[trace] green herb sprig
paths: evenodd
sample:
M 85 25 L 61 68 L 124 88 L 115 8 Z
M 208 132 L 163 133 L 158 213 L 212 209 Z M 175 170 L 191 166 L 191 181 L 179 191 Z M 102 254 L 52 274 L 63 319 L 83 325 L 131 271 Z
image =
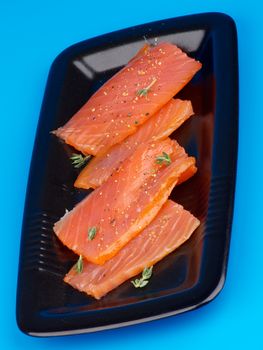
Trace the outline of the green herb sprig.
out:
M 91 155 L 83 156 L 82 154 L 78 154 L 74 153 L 73 154 L 70 158 L 73 166 L 75 167 L 73 168 L 79 168 L 86 164 L 86 163 L 91 157 Z
M 89 240 L 93 240 L 95 238 L 97 231 L 97 229 L 94 225 L 92 228 L 91 226 L 88 230 L 88 238 Z
M 157 81 L 157 79 L 153 79 L 153 80 L 146 88 L 140 89 L 137 91 L 137 96 L 141 97 L 146 96 L 147 96 L 151 88 Z
M 83 270 L 83 260 L 82 255 L 80 255 L 78 260 L 76 264 L 75 265 L 75 270 L 78 272 L 76 273 L 81 273 Z
M 165 152 L 163 152 L 162 155 L 156 157 L 156 163 L 159 164 L 164 164 L 168 165 L 171 164 L 171 159 L 169 155 Z
M 136 279 L 132 281 L 131 282 L 135 288 L 142 288 L 146 286 L 149 282 L 150 277 L 151 279 L 152 274 L 153 266 L 152 266 L 148 268 L 147 267 L 143 269 L 142 276 L 140 279 Z

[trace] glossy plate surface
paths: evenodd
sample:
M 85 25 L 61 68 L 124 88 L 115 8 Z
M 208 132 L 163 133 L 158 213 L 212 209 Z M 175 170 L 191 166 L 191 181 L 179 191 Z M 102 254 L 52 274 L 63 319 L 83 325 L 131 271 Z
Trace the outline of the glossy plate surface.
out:
M 38 336 L 47 336 L 88 332 L 150 320 L 190 310 L 210 301 L 218 294 L 224 284 L 229 246 L 235 183 L 237 148 L 238 114 L 238 73 L 236 29 L 232 19 L 224 14 L 209 13 L 176 18 L 142 25 L 115 32 L 82 42 L 68 48 L 58 56 L 51 67 L 41 112 L 32 160 L 24 214 L 17 293 L 17 321 L 20 328 L 25 333 Z M 171 198 L 181 204 L 201 220 L 201 224 L 190 240 L 155 266 L 153 276 L 148 286 L 140 290 L 134 288 L 128 281 L 99 301 L 75 290 L 63 282 L 63 276 L 78 258 L 61 244 L 52 231 L 53 224 L 64 214 L 66 208 L 71 209 L 90 192 L 74 189 L 73 184 L 78 171 L 73 168 L 69 159 L 74 150 L 49 133 L 65 123 L 103 83 L 119 70 L 136 52 L 144 43 L 144 36 L 151 42 L 168 41 L 178 45 L 190 55 L 203 63 L 203 68 L 177 97 L 191 100 L 196 114 L 172 135 L 189 153 L 197 158 L 198 173 L 189 181 L 174 189 Z

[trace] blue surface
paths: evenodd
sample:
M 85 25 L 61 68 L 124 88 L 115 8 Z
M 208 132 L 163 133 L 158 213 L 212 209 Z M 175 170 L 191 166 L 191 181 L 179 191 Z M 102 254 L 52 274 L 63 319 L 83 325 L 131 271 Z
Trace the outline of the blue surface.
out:
M 248 1 L 214 0 L 184 0 L 179 2 L 174 0 L 150 1 L 93 1 L 47 1 L 7 1 L 1 0 L 0 8 L 1 53 L 0 57 L 1 145 L 2 160 L 0 173 L 2 186 L 1 197 L 1 239 L 2 283 L 0 291 L 1 310 L 0 315 L 0 341 L 1 349 L 101 349 L 127 349 L 144 348 L 159 349 L 163 348 L 192 349 L 246 348 L 263 349 L 261 326 L 263 273 L 262 253 L 263 239 L 261 222 L 262 214 L 262 197 L 263 191 L 261 177 L 263 171 L 262 158 L 262 90 L 263 72 L 261 63 L 263 54 L 262 43 L 262 16 L 260 2 L 255 0 Z M 237 25 L 239 44 L 240 90 L 240 120 L 238 170 L 235 209 L 227 279 L 224 289 L 214 301 L 201 309 L 178 316 L 140 325 L 88 335 L 43 339 L 31 338 L 21 333 L 17 327 L 15 317 L 15 305 L 17 272 L 22 214 L 29 166 L 39 112 L 49 68 L 56 55 L 66 47 L 76 42 L 104 33 L 130 26 L 155 20 L 208 11 L 224 12 L 233 17 Z

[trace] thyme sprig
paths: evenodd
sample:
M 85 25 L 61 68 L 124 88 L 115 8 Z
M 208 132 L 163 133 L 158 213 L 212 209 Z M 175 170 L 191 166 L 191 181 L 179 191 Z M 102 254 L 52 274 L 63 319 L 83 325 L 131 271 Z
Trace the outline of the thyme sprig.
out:
M 81 273 L 83 270 L 83 260 L 82 255 L 80 255 L 78 260 L 76 264 L 75 265 L 75 270 L 78 272 L 76 273 Z
M 153 80 L 146 88 L 140 89 L 137 91 L 137 96 L 141 97 L 146 96 L 147 96 L 151 88 L 157 81 L 157 80 L 155 77 Z
M 79 168 L 86 164 L 86 163 L 91 157 L 91 155 L 83 156 L 82 154 L 78 154 L 74 153 L 73 154 L 70 158 L 73 166 L 75 167 L 73 168 Z
M 93 226 L 92 228 L 91 226 L 88 230 L 88 238 L 89 240 L 93 240 L 95 238 L 97 231 L 97 227 Z
M 136 279 L 132 281 L 131 282 L 135 288 L 142 288 L 146 286 L 149 282 L 150 277 L 151 279 L 152 274 L 153 266 L 144 268 L 142 273 L 142 277 L 138 279 Z
M 163 164 L 167 165 L 171 164 L 171 159 L 169 155 L 165 152 L 163 152 L 162 155 L 156 157 L 156 163 L 159 164 Z

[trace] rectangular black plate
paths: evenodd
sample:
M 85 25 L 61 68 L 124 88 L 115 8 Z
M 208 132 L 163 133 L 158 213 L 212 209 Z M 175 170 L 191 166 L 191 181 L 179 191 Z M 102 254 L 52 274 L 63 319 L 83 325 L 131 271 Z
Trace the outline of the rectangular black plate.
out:
M 17 321 L 21 330 L 29 335 L 45 336 L 88 332 L 150 320 L 191 310 L 213 299 L 219 292 L 224 284 L 229 246 L 234 194 L 237 151 L 238 110 L 238 81 L 237 42 L 235 24 L 231 18 L 223 14 L 210 13 L 165 20 L 138 26 L 108 34 L 73 45 L 61 53 L 55 60 L 50 71 L 40 117 L 31 166 L 23 222 L 17 295 Z M 88 192 L 75 189 L 72 185 L 78 173 L 71 165 L 69 158 L 73 150 L 49 133 L 65 123 L 99 87 L 126 63 L 144 43 L 144 36 L 151 42 L 168 41 L 178 45 L 192 56 L 202 62 L 203 68 L 178 96 L 192 101 L 196 115 L 187 122 L 173 135 L 186 149 L 189 154 L 197 158 L 198 172 L 190 181 L 174 189 L 171 198 L 183 205 L 201 220 L 201 225 L 188 242 L 155 266 L 151 283 L 142 290 L 135 289 L 128 281 L 99 301 L 75 290 L 63 282 L 63 276 L 76 260 L 76 256 L 60 244 L 52 230 L 53 224 L 64 214 L 65 210 L 73 208 Z

